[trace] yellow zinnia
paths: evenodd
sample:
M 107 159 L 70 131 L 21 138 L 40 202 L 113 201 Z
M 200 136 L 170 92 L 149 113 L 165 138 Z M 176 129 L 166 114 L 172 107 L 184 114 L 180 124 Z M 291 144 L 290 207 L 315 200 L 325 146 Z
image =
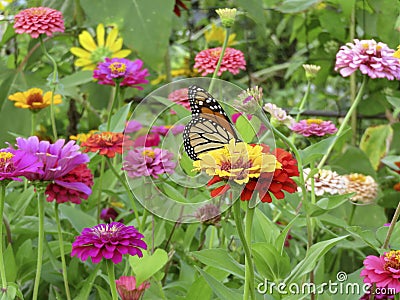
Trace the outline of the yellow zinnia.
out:
M 0 3 L 0 10 L 4 10 L 6 6 L 7 7 L 13 0 L 1 0 Z
M 207 43 L 208 44 L 215 42 L 219 45 L 222 45 L 225 39 L 226 31 L 225 29 L 221 27 L 217 27 L 213 22 L 210 29 L 204 32 L 204 36 Z M 237 34 L 233 33 L 229 35 L 228 44 L 228 46 L 234 45 L 236 43 L 235 39 L 236 35 Z
M 255 145 L 253 146 L 243 142 L 236 142 L 232 140 L 222 148 L 210 151 L 199 155 L 199 160 L 193 162 L 194 170 L 198 171 L 203 170 L 210 176 L 218 176 L 226 179 L 233 180 L 238 184 L 245 184 L 252 178 L 256 178 L 260 177 L 261 173 L 268 172 L 273 172 L 277 169 L 281 169 L 281 164 L 276 159 L 274 155 L 270 154 L 266 154 L 262 152 L 263 148 L 259 145 Z
M 36 88 L 32 88 L 24 92 L 20 92 L 10 95 L 8 99 L 15 102 L 14 106 L 21 108 L 27 108 L 33 110 L 37 110 L 42 109 L 50 105 L 51 105 L 52 92 L 46 92 L 43 96 L 43 90 Z M 53 98 L 53 104 L 57 105 L 63 102 L 60 94 L 55 94 Z
M 75 140 L 80 143 L 86 142 L 87 139 L 93 134 L 98 132 L 98 130 L 91 130 L 87 133 L 79 133 L 76 135 L 72 135 L 69 137 L 71 140 Z
M 105 40 L 105 29 L 103 24 L 99 24 L 96 31 L 97 45 L 91 34 L 87 31 L 83 31 L 79 36 L 79 43 L 84 48 L 72 47 L 69 51 L 79 58 L 75 62 L 76 67 L 81 67 L 85 70 L 94 70 L 96 66 L 99 62 L 103 62 L 106 57 L 113 58 L 126 58 L 131 52 L 131 50 L 122 50 L 123 39 L 118 37 L 119 30 L 115 27 L 111 30 Z

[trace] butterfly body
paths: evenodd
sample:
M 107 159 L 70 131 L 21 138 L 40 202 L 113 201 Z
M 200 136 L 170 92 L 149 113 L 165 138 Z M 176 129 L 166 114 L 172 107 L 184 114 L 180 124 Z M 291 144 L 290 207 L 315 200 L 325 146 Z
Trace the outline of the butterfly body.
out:
M 202 88 L 194 85 L 191 85 L 188 90 L 188 96 L 192 114 L 192 120 L 186 125 L 183 133 L 184 145 L 185 150 L 190 158 L 194 160 L 198 160 L 198 155 L 205 152 L 221 148 L 232 139 L 240 141 L 234 128 L 229 118 L 222 107 L 214 97 Z

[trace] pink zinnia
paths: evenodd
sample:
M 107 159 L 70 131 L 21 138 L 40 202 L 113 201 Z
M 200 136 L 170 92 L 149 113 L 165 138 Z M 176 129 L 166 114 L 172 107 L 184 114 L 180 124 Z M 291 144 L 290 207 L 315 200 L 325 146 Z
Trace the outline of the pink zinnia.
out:
M 127 122 L 124 130 L 124 133 L 128 133 L 127 134 L 139 131 L 143 127 L 141 123 L 135 120 L 130 120 L 132 121 Z
M 80 236 L 77 236 L 75 240 L 72 244 L 72 249 L 71 256 L 76 256 L 83 261 L 84 261 L 91 257 L 92 262 L 96 264 L 100 262 L 102 258 L 107 259 L 111 259 L 114 264 L 121 263 L 123 254 L 143 256 L 141 249 L 148 249 L 146 244 L 142 239 L 145 237 L 133 226 L 125 226 L 124 224 L 117 222 L 113 222 L 109 224 L 100 224 L 90 228 L 84 228 Z
M 385 253 L 379 257 L 371 255 L 367 256 L 363 263 L 365 267 L 361 272 L 360 276 L 364 277 L 364 283 L 373 284 L 380 288 L 390 288 L 395 290 L 395 294 L 400 292 L 400 249 L 395 251 L 390 251 Z
M 145 84 L 149 81 L 145 78 L 150 75 L 147 69 L 142 69 L 143 63 L 139 58 L 133 61 L 123 58 L 106 58 L 104 62 L 99 63 L 93 73 L 94 78 L 99 80 L 99 84 L 110 85 L 114 86 L 116 82 L 119 82 L 120 86 L 127 86 L 135 88 L 141 90 L 144 88 L 138 85 L 141 84 Z
M 188 110 L 190 110 L 190 106 L 188 98 L 188 88 L 181 88 L 183 89 L 178 89 L 172 92 L 168 95 L 168 99 L 184 107 Z M 177 113 L 173 111 L 172 111 L 173 114 Z
M 27 33 L 33 38 L 38 38 L 40 34 L 45 34 L 50 37 L 55 32 L 64 32 L 64 22 L 62 14 L 60 11 L 46 7 L 34 7 L 23 10 L 17 14 L 14 18 L 15 23 L 13 27 L 15 28 L 15 32 L 19 34 Z
M 45 193 L 47 196 L 47 201 L 50 202 L 54 200 L 58 203 L 72 202 L 73 203 L 80 204 L 82 199 L 87 200 L 89 195 L 92 193 L 91 188 L 93 185 L 93 175 L 91 171 L 86 164 L 81 164 L 58 180 L 63 181 L 63 186 L 56 183 L 52 183 L 47 186 Z M 72 189 L 67 187 L 70 183 L 74 188 Z
M 151 132 L 154 133 L 161 134 L 159 135 L 166 136 L 170 130 L 174 136 L 175 135 L 176 135 L 183 132 L 185 127 L 184 125 L 176 125 L 172 126 L 154 126 L 151 128 Z
M 176 163 L 172 161 L 173 153 L 159 148 L 151 149 L 153 148 L 141 148 L 128 151 L 123 163 L 123 167 L 122 169 L 126 171 L 128 176 L 132 178 L 144 176 L 151 176 L 154 178 L 158 178 L 162 174 L 168 173 L 169 174 L 173 173 L 176 166 Z
M 318 136 L 320 137 L 324 136 L 328 134 L 334 134 L 337 130 L 336 126 L 330 121 L 324 121 L 320 119 L 310 119 L 306 120 L 301 120 L 301 121 L 297 123 L 293 123 L 290 127 L 290 129 L 297 133 L 306 137 L 314 136 Z
M 136 286 L 136 278 L 133 276 L 121 276 L 117 281 L 116 279 L 116 284 L 117 290 L 122 300 L 139 300 L 146 289 L 150 287 L 150 284 L 146 281 L 141 284 L 137 287 Z
M 140 147 L 149 147 L 158 146 L 161 140 L 160 137 L 160 135 L 156 133 L 151 133 L 147 135 L 140 136 L 134 140 L 134 142 L 133 146 L 137 148 Z
M 29 177 L 33 174 L 40 173 L 43 166 L 43 162 L 39 160 L 39 158 L 33 154 L 18 150 L 10 149 L 0 149 L 0 182 L 3 181 L 12 180 L 23 181 L 18 177 L 25 176 Z
M 198 53 L 195 58 L 195 63 L 194 68 L 201 72 L 202 77 L 208 74 L 212 74 L 215 70 L 223 47 L 218 47 L 204 50 Z M 225 52 L 221 64 L 221 66 L 218 72 L 219 77 L 225 70 L 233 74 L 238 74 L 240 69 L 245 70 L 246 68 L 246 62 L 242 51 L 227 47 Z
M 343 77 L 347 77 L 357 70 L 360 70 L 362 74 L 366 74 L 371 78 L 386 78 L 389 80 L 400 79 L 400 64 L 399 59 L 393 56 L 395 50 L 391 49 L 385 44 L 380 42 L 378 43 L 374 40 L 361 40 L 355 39 L 353 43 L 348 43 L 344 46 L 342 46 L 336 56 L 336 60 L 335 71 L 339 71 Z

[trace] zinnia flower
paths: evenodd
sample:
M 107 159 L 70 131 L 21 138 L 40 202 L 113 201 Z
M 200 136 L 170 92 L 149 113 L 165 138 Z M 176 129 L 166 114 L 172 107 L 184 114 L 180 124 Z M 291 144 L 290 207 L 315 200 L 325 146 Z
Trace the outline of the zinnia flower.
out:
M 13 180 L 22 181 L 19 177 L 24 176 L 30 176 L 33 174 L 41 172 L 41 168 L 43 167 L 43 163 L 33 154 L 22 151 L 16 150 L 10 151 L 10 149 L 0 149 L 0 181 Z
M 195 63 L 194 68 L 201 72 L 202 77 L 208 74 L 212 74 L 215 70 L 223 47 L 218 47 L 204 50 L 198 53 L 195 58 Z M 225 70 L 233 74 L 238 74 L 240 69 L 245 70 L 246 68 L 246 62 L 243 53 L 239 50 L 232 48 L 227 47 L 222 60 L 220 68 L 218 72 L 219 77 Z
M 141 123 L 135 120 L 130 120 L 132 121 L 127 122 L 124 131 L 124 133 L 128 134 L 139 131 L 143 127 Z
M 306 74 L 306 78 L 309 80 L 314 79 L 319 71 L 320 71 L 321 67 L 316 65 L 304 64 L 302 65 L 304 69 Z
M 144 176 L 151 176 L 154 178 L 158 178 L 162 174 L 173 174 L 176 164 L 172 159 L 174 154 L 168 151 L 158 148 L 152 149 L 154 148 L 143 147 L 145 148 L 138 148 L 128 151 L 124 159 L 122 169 L 126 171 L 128 176 L 132 178 Z
M 86 164 L 81 164 L 72 170 L 67 174 L 59 178 L 58 180 L 63 182 L 63 186 L 56 183 L 52 183 L 47 186 L 45 193 L 47 196 L 47 201 L 50 202 L 54 200 L 58 203 L 72 202 L 73 203 L 80 204 L 82 199 L 87 200 L 89 195 L 92 193 L 91 188 L 93 185 L 93 175 L 91 171 Z M 67 188 L 68 184 L 73 188 Z
M 207 43 L 207 44 L 214 43 L 214 42 L 219 45 L 223 44 L 226 35 L 226 31 L 224 28 L 216 26 L 213 22 L 210 29 L 204 32 L 204 36 Z M 234 33 L 230 33 L 227 45 L 230 46 L 235 44 L 236 43 L 235 38 L 236 38 L 236 34 Z
M 286 113 L 286 111 L 272 103 L 266 103 L 263 107 L 264 111 L 268 112 L 271 116 L 272 119 L 271 122 L 275 122 L 283 124 L 287 126 L 293 125 L 294 121 L 294 120 L 291 116 Z
M 48 91 L 43 96 L 43 90 L 36 88 L 32 88 L 24 92 L 18 92 L 13 94 L 8 97 L 8 99 L 15 102 L 14 104 L 16 107 L 34 110 L 38 110 L 46 107 L 51 105 L 52 92 Z M 53 104 L 56 105 L 62 103 L 61 95 L 55 94 L 53 98 Z
M 160 135 L 156 133 L 151 133 L 147 135 L 140 136 L 134 140 L 134 142 L 133 146 L 137 148 L 142 147 L 153 147 L 158 146 L 161 140 L 160 137 Z
M 76 256 L 83 261 L 87 260 L 88 257 L 91 257 L 92 262 L 96 264 L 100 262 L 102 258 L 111 259 L 114 264 L 121 263 L 123 255 L 128 254 L 132 256 L 136 255 L 142 257 L 143 255 L 141 249 L 147 250 L 147 244 L 142 239 L 145 237 L 133 226 L 125 226 L 124 224 L 117 222 L 113 222 L 109 224 L 100 224 L 90 228 L 84 228 L 80 236 L 77 236 L 72 244 L 72 249 L 71 256 Z
M 80 143 L 86 142 L 88 138 L 95 133 L 99 131 L 95 130 L 91 130 L 87 133 L 79 133 L 76 135 L 72 135 L 69 137 L 71 140 L 75 140 Z
M 123 133 L 105 132 L 93 134 L 87 140 L 80 145 L 83 147 L 83 152 L 87 153 L 88 152 L 95 152 L 99 151 L 99 154 L 112 158 L 114 157 L 116 153 L 122 154 L 123 150 L 123 145 L 129 146 L 133 143 L 128 139 L 127 135 L 124 142 L 124 137 Z
M 215 10 L 218 15 L 220 16 L 221 22 L 222 23 L 224 27 L 229 28 L 234 24 L 237 11 L 237 9 L 235 8 L 229 9 L 231 8 L 224 8 L 222 9 L 217 9 Z
M 142 283 L 137 287 L 136 286 L 136 278 L 133 276 L 121 276 L 117 281 L 116 279 L 116 284 L 117 290 L 122 300 L 139 300 L 146 289 L 150 287 L 150 283 L 146 282 L 146 281 Z
M 318 173 L 314 175 L 314 189 L 315 195 L 320 196 L 326 193 L 331 195 L 340 194 L 344 194 L 346 190 L 347 186 L 347 181 L 345 177 L 341 176 L 335 172 L 330 170 L 322 169 Z M 311 177 L 306 182 L 306 186 L 307 190 L 312 191 L 311 181 Z M 310 173 L 310 168 L 304 169 L 304 178 L 308 177 Z
M 122 50 L 123 40 L 122 38 L 118 38 L 118 29 L 114 26 L 105 38 L 105 29 L 103 24 L 99 24 L 96 29 L 97 45 L 91 34 L 87 31 L 83 31 L 79 36 L 79 43 L 84 48 L 73 47 L 70 49 L 71 53 L 79 58 L 74 62 L 77 67 L 81 67 L 85 70 L 94 70 L 99 62 L 103 62 L 106 57 L 113 58 L 123 58 L 128 56 L 131 52 L 131 50 Z
M 353 43 L 348 43 L 344 46 L 342 46 L 336 56 L 336 60 L 335 71 L 339 71 L 342 76 L 346 77 L 358 70 L 363 74 L 365 74 L 371 78 L 386 78 L 389 80 L 400 80 L 400 61 L 394 56 L 395 50 L 391 49 L 385 44 L 381 42 L 378 43 L 374 40 L 361 40 L 355 39 Z
M 184 107 L 188 110 L 190 110 L 190 106 L 188 98 L 188 88 L 181 88 L 183 89 L 179 89 L 175 90 L 168 95 L 168 99 L 174 102 L 183 106 Z
M 64 177 L 79 165 L 89 162 L 89 158 L 86 154 L 82 154 L 79 150 L 79 146 L 75 144 L 75 141 L 70 141 L 66 144 L 64 139 L 59 139 L 53 144 L 47 141 L 40 141 L 35 135 L 26 139 L 20 137 L 16 139 L 17 145 L 17 150 L 19 150 L 27 155 L 35 155 L 43 165 L 42 169 L 38 172 L 27 175 L 24 176 L 32 181 L 53 181 L 57 184 L 66 188 L 81 190 L 82 189 L 87 188 L 83 183 L 75 182 L 70 182 Z M 11 148 L 10 147 L 10 152 L 17 151 Z
M 321 137 L 326 135 L 329 134 L 334 134 L 337 130 L 336 126 L 330 121 L 324 121 L 320 119 L 309 119 L 307 120 L 301 120 L 301 121 L 297 123 L 293 123 L 290 127 L 290 129 L 297 133 L 306 137 L 315 136 Z
M 165 136 L 171 131 L 173 135 L 176 135 L 183 132 L 185 127 L 184 125 L 173 125 L 175 126 L 169 125 L 164 125 L 162 126 L 154 126 L 151 128 L 151 132 L 154 133 L 161 134 L 159 135 Z
M 400 293 L 400 249 L 395 251 L 390 251 L 385 253 L 379 257 L 371 255 L 367 256 L 363 263 L 365 268 L 361 271 L 360 276 L 364 278 L 364 283 L 372 284 L 376 284 L 377 288 L 389 288 L 394 289 L 396 293 Z
M 374 201 L 377 196 L 378 190 L 378 186 L 376 182 L 373 177 L 360 174 L 357 173 L 353 173 L 348 175 L 343 175 L 347 180 L 346 188 L 345 193 L 356 193 L 351 199 L 352 202 L 360 204 L 368 204 Z
M 258 111 L 262 101 L 263 92 L 261 87 L 256 86 L 252 88 L 249 88 L 241 93 L 238 97 L 238 100 L 235 101 L 235 105 L 238 110 L 244 112 L 244 113 L 253 114 L 257 111 Z
M 93 73 L 93 77 L 99 80 L 99 84 L 110 85 L 114 86 L 118 81 L 120 86 L 124 86 L 136 88 L 142 91 L 143 87 L 139 86 L 139 84 L 144 84 L 149 82 L 144 78 L 150 75 L 149 74 L 147 69 L 142 69 L 143 63 L 139 58 L 133 61 L 123 58 L 105 58 L 105 62 L 100 62 L 97 66 Z
M 100 219 L 104 220 L 107 223 L 109 223 L 113 221 L 117 218 L 119 214 L 118 213 L 114 208 L 110 207 L 102 210 L 100 215 Z M 123 222 L 121 219 L 120 222 Z
M 273 172 L 276 168 L 280 168 L 281 164 L 277 161 L 273 155 L 262 153 L 262 147 L 258 145 L 250 145 L 243 142 L 236 143 L 233 139 L 222 148 L 206 152 L 199 155 L 199 159 L 193 162 L 194 170 L 204 170 L 209 176 L 217 176 L 225 180 L 232 180 L 238 184 L 245 184 L 252 178 L 258 178 L 263 172 Z
M 60 11 L 46 7 L 33 7 L 20 11 L 14 18 L 14 28 L 16 33 L 20 34 L 27 33 L 33 38 L 38 38 L 40 34 L 45 34 L 50 37 L 55 32 L 64 32 L 64 22 L 62 14 Z

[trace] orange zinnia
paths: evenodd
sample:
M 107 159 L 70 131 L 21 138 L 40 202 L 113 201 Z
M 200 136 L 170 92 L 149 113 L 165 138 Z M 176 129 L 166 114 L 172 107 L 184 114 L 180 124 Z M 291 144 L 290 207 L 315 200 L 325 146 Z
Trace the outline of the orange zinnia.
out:
M 112 158 L 114 157 L 116 153 L 122 154 L 124 141 L 124 137 L 123 133 L 105 132 L 101 132 L 103 133 L 92 134 L 86 141 L 81 144 L 81 147 L 84 147 L 83 152 L 87 153 L 88 152 L 95 152 L 99 151 L 99 154 Z M 131 141 L 125 141 L 125 145 L 127 146 L 131 145 Z

